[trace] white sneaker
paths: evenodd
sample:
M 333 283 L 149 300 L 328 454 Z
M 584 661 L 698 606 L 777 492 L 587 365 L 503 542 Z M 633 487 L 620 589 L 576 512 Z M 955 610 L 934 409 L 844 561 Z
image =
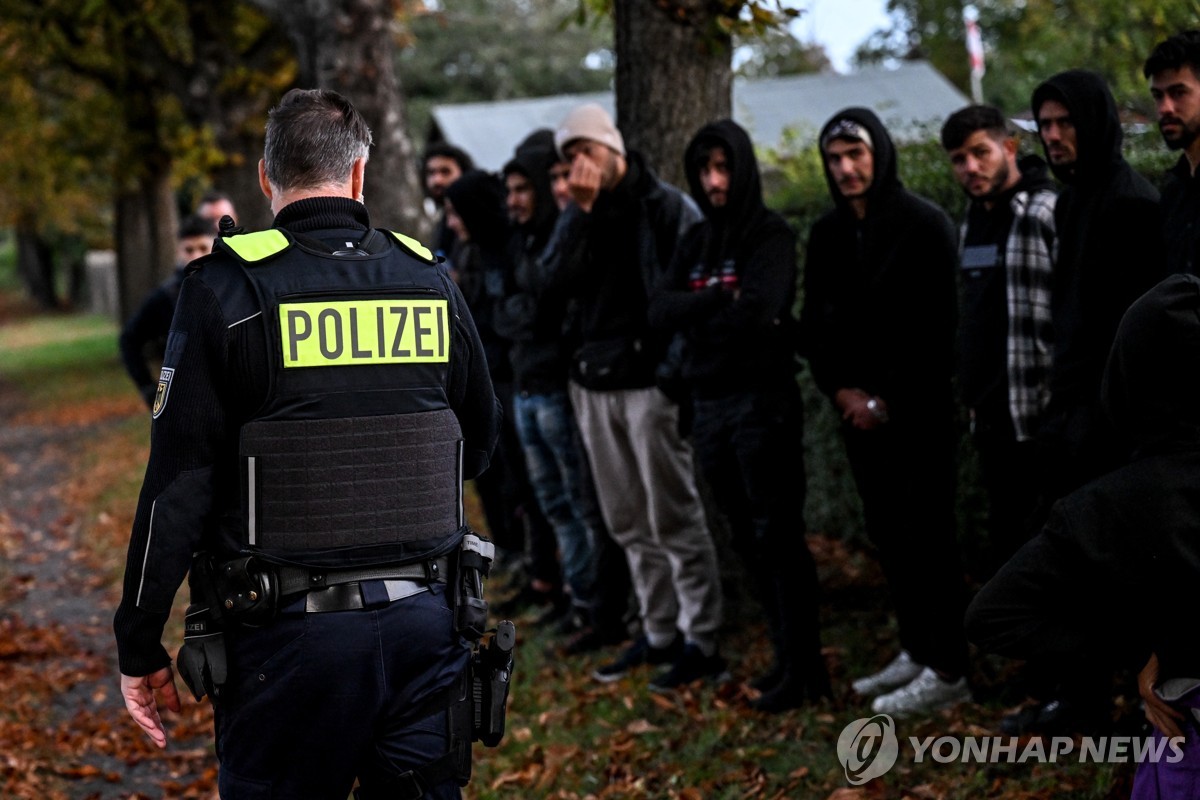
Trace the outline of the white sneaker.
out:
M 954 681 L 945 681 L 931 668 L 926 667 L 908 684 L 887 694 L 877 697 L 872 703 L 872 711 L 899 717 L 917 714 L 923 714 L 951 707 L 971 700 L 971 694 L 964 677 Z
M 878 695 L 906 685 L 918 676 L 924 668 L 913 660 L 907 651 L 903 650 L 892 661 L 879 672 L 856 680 L 852 682 L 852 688 L 858 695 L 866 697 Z

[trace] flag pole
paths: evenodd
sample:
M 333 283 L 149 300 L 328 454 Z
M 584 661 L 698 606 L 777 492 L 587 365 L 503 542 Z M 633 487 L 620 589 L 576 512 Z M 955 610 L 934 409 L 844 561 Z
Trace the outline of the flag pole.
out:
M 963 16 L 966 33 L 966 44 L 969 57 L 972 98 L 974 103 L 979 104 L 983 103 L 982 86 L 982 78 L 985 71 L 983 43 L 978 23 L 978 11 L 974 5 L 966 5 L 963 10 Z

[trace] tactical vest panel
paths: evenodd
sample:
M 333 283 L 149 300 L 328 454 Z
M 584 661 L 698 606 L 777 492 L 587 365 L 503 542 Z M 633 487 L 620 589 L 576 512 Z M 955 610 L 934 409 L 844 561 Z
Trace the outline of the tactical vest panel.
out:
M 240 432 L 246 534 L 244 546 L 270 559 L 309 566 L 331 567 L 411 561 L 439 554 L 454 542 L 463 523 L 461 488 L 461 428 L 448 403 L 445 387 L 451 353 L 454 311 L 443 273 L 389 235 L 381 252 L 345 257 L 316 251 L 293 241 L 285 232 L 275 230 L 220 240 L 224 250 L 240 261 L 258 296 L 269 351 L 270 385 L 267 400 Z
M 453 411 L 442 411 L 322 420 L 280 420 L 251 422 L 242 429 L 241 454 L 247 459 L 248 545 L 275 553 L 381 545 L 401 541 L 420 541 L 440 538 L 460 527 L 460 429 Z

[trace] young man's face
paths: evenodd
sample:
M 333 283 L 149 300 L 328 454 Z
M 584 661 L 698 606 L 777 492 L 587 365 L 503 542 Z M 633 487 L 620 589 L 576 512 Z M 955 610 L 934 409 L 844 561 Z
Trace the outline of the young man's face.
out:
M 947 151 L 954 176 L 969 196 L 975 199 L 986 199 L 995 196 L 1009 187 L 1019 176 L 1015 169 L 1016 144 L 1013 139 L 1006 137 L 998 141 L 989 130 L 980 129 L 968 136 L 960 147 Z
M 1037 122 L 1040 136 L 1045 146 L 1049 161 L 1056 166 L 1069 166 L 1075 163 L 1078 155 L 1078 148 L 1076 130 L 1068 109 L 1059 100 L 1047 99 L 1042 103 L 1037 112 Z
M 564 160 L 552 165 L 549 170 L 552 196 L 556 205 L 560 211 L 564 210 L 571 201 L 569 182 L 570 164 Z
M 699 173 L 700 184 L 712 208 L 722 208 L 727 204 L 730 184 L 730 173 L 728 159 L 723 148 L 715 145 L 710 151 L 706 163 L 701 166 Z
M 873 180 L 873 151 L 860 140 L 834 139 L 824 146 L 824 159 L 836 186 L 846 200 L 864 197 L 869 189 Z
M 533 185 L 529 178 L 520 172 L 511 172 L 505 177 L 506 191 L 506 206 L 510 220 L 519 225 L 524 225 L 530 222 L 534 215 L 536 206 L 536 197 Z
M 209 220 L 212 224 L 214 232 L 219 229 L 219 222 L 222 217 L 227 215 L 236 220 L 236 214 L 232 203 L 230 200 L 222 198 L 200 204 L 196 210 L 197 215 Z
M 591 162 L 599 168 L 601 175 L 601 189 L 612 190 L 618 182 L 618 160 L 620 156 L 613 150 L 605 145 L 598 142 L 586 139 L 576 139 L 566 145 L 563 149 L 563 155 L 568 163 L 572 163 L 579 159 L 585 159 Z
M 1179 69 L 1165 69 L 1150 78 L 1150 91 L 1156 105 L 1159 129 L 1168 148 L 1173 150 L 1188 149 L 1200 134 L 1200 81 L 1192 68 L 1185 65 Z
M 446 188 L 461 176 L 462 172 L 457 161 L 449 157 L 436 155 L 428 158 L 425 164 L 425 185 L 428 195 L 436 202 L 442 202 Z
M 211 252 L 213 241 L 212 236 L 184 236 L 177 241 L 176 259 L 178 264 L 186 264 Z

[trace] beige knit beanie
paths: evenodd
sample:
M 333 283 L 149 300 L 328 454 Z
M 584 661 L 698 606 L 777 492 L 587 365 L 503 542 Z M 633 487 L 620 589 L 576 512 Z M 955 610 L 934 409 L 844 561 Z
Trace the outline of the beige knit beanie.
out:
M 624 157 L 626 153 L 623 138 L 607 111 L 597 103 L 587 103 L 574 108 L 561 122 L 555 134 L 555 145 L 561 156 L 565 144 L 577 139 L 587 139 L 605 145 Z

